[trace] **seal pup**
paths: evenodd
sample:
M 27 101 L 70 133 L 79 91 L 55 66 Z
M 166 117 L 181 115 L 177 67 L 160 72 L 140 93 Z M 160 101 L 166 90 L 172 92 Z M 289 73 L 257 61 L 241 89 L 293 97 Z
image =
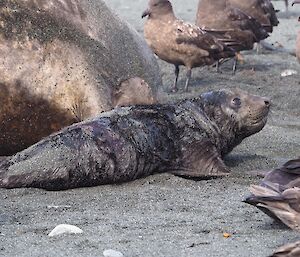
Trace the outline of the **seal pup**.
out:
M 160 172 L 168 172 L 173 174 L 190 178 L 206 178 L 221 177 L 228 174 L 229 170 L 223 162 L 222 157 L 229 152 L 245 138 L 260 131 L 266 123 L 270 105 L 270 99 L 249 94 L 237 89 L 232 91 L 228 90 L 223 90 L 208 92 L 194 99 L 185 100 L 172 104 L 145 106 L 137 106 L 117 108 L 109 112 L 104 113 L 97 118 L 72 125 L 46 138 L 25 150 L 10 157 L 0 163 L 0 187 L 6 188 L 27 187 L 35 187 L 55 190 L 114 183 L 119 183 L 129 181 L 152 174 Z
M 259 186 L 253 185 L 250 187 L 251 195 L 246 198 L 244 202 L 255 206 L 272 218 L 280 221 L 292 229 L 300 232 L 300 158 L 296 159 L 290 160 L 281 167 L 268 172 L 267 174 Z
M 198 6 L 196 21 L 196 25 L 205 31 L 211 33 L 218 38 L 218 40 L 237 52 L 237 53 L 243 50 L 252 50 L 254 43 L 266 38 L 269 36 L 267 32 L 263 27 L 256 19 L 230 4 L 227 0 L 217 0 L 213 1 L 207 0 L 200 0 Z M 235 73 L 238 54 L 237 55 L 233 67 L 233 74 Z
M 300 241 L 297 241 L 297 242 L 284 245 L 279 248 L 270 256 L 268 257 L 299 257 L 300 255 Z
M 177 83 L 179 72 L 179 66 L 183 65 L 187 67 L 187 77 L 185 85 L 185 91 L 187 91 L 193 68 L 212 64 L 225 56 L 234 56 L 235 52 L 219 41 L 212 35 L 202 30 L 198 27 L 192 24 L 180 20 L 175 17 L 171 3 L 167 0 L 149 0 L 149 8 L 142 14 L 142 18 L 149 16 L 144 26 L 144 35 L 147 42 L 150 47 L 159 58 L 175 65 L 175 80 L 171 91 L 177 91 Z

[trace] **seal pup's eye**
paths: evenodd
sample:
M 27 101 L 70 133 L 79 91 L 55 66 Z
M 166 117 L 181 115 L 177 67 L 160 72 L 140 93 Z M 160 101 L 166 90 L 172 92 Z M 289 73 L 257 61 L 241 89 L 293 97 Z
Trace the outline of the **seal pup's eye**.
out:
M 237 97 L 233 99 L 232 100 L 232 105 L 236 107 L 242 106 L 241 105 L 241 99 Z

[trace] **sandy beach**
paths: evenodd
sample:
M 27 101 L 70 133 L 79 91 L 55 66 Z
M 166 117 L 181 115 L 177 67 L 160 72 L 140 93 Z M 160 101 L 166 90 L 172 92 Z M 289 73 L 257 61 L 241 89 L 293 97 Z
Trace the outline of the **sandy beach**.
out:
M 0 256 L 31 256 L 35 257 L 60 256 L 103 256 L 102 252 L 106 249 L 114 249 L 122 252 L 125 257 L 217 257 L 226 256 L 249 257 L 267 257 L 280 245 L 300 239 L 300 234 L 274 222 L 260 211 L 241 202 L 248 192 L 249 185 L 259 183 L 259 178 L 246 175 L 244 171 L 267 169 L 271 169 L 300 154 L 300 66 L 295 57 L 288 53 L 265 51 L 259 54 L 253 51 L 243 53 L 245 63 L 239 64 L 236 76 L 231 75 L 231 60 L 220 67 L 223 73 L 217 73 L 214 68 L 205 67 L 194 69 L 189 93 L 183 93 L 186 69 L 182 68 L 179 80 L 180 91 L 176 94 L 167 93 L 174 79 L 174 69 L 172 65 L 159 61 L 163 83 L 161 102 L 167 102 L 188 97 L 193 97 L 207 91 L 223 88 L 240 88 L 272 99 L 272 109 L 267 126 L 259 133 L 247 139 L 226 158 L 226 163 L 232 170 L 232 174 L 228 178 L 203 181 L 192 181 L 166 174 L 159 174 L 120 185 L 112 185 L 55 192 L 33 189 L 0 190 Z M 290 13 L 279 13 L 280 23 L 267 41 L 291 50 L 295 48 L 296 35 L 300 25 L 297 21 L 300 14 L 300 7 L 290 7 Z M 147 0 L 106 0 L 107 4 L 142 35 L 143 22 L 141 14 L 147 6 Z M 191 22 L 195 19 L 197 0 L 173 0 L 172 2 L 177 16 Z M 83 229 L 83 234 L 49 238 L 48 233 L 57 225 L 63 223 L 75 225 Z M 299 73 L 283 78 L 280 73 L 289 68 Z M 284 10 L 283 1 L 274 1 L 276 8 Z M 224 232 L 231 234 L 229 238 L 223 237 Z

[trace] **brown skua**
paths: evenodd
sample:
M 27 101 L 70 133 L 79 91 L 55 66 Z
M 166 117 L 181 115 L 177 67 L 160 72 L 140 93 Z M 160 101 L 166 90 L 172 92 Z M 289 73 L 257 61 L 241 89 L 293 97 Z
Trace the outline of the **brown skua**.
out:
M 240 9 L 248 15 L 249 15 L 256 19 L 264 28 L 267 32 L 271 33 L 273 31 L 273 27 L 278 25 L 280 23 L 279 22 L 276 15 L 276 11 L 273 5 L 270 0 L 228 0 L 229 3 L 233 6 Z
M 222 58 L 235 55 L 234 51 L 226 46 L 215 37 L 201 29 L 195 25 L 180 20 L 175 17 L 171 3 L 167 0 L 149 0 L 149 8 L 142 14 L 142 18 L 149 16 L 144 27 L 144 34 L 147 42 L 157 56 L 161 59 L 175 65 L 175 79 L 173 89 L 175 92 L 177 89 L 177 83 L 179 71 L 179 66 L 183 65 L 187 67 L 187 77 L 185 85 L 185 90 L 187 91 L 193 68 L 212 64 Z
M 223 43 L 237 52 L 244 50 L 252 50 L 254 43 L 259 41 L 268 37 L 268 33 L 260 23 L 256 19 L 230 4 L 227 0 L 219 0 L 215 1 L 203 0 L 199 1 L 196 21 L 196 25 L 197 25 L 207 32 L 212 33 Z M 234 66 L 234 72 L 235 70 L 235 64 Z
M 268 173 L 267 174 L 259 186 L 251 186 L 250 191 L 253 194 L 246 198 L 245 202 L 255 206 L 271 217 L 282 222 L 293 230 L 300 231 L 300 156 L 298 159 L 290 160 L 281 167 L 273 170 Z

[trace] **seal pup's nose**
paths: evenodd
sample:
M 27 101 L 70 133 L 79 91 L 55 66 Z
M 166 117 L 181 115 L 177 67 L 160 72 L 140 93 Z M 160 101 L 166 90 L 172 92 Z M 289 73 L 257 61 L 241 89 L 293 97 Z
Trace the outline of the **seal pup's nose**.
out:
M 264 98 L 264 103 L 266 107 L 270 107 L 271 105 L 271 100 L 268 98 Z

